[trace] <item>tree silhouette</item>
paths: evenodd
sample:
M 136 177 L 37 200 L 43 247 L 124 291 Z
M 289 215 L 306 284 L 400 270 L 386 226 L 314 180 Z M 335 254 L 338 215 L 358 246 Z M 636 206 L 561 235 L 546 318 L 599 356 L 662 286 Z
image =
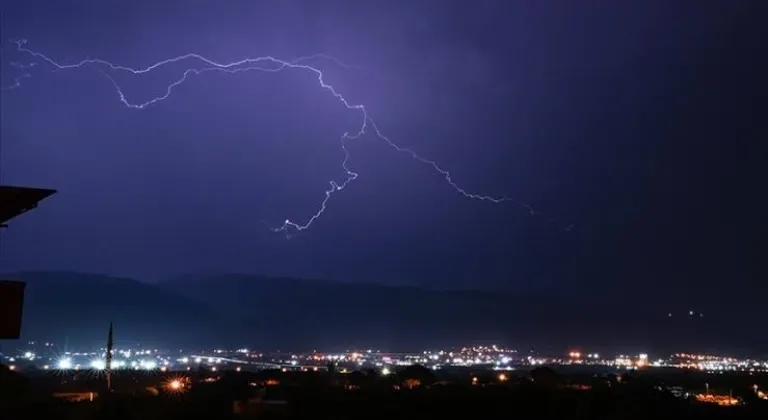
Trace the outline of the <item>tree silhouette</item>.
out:
M 435 382 L 435 375 L 431 370 L 421 365 L 416 364 L 407 367 L 398 373 L 398 377 L 410 388 L 412 388 L 421 385 L 429 385 Z
M 530 373 L 531 377 L 537 385 L 544 387 L 551 388 L 555 387 L 558 385 L 560 378 L 558 374 L 554 370 L 550 368 L 545 366 L 541 366 L 533 369 Z
M 359 387 L 363 386 L 369 378 L 366 374 L 360 371 L 354 371 L 346 375 L 345 374 L 347 384 L 352 386 Z

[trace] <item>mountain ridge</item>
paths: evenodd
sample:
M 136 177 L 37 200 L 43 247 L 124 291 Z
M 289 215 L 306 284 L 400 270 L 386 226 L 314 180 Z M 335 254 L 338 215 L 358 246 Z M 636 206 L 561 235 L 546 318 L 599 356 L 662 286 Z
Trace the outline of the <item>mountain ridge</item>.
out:
M 143 283 L 134 279 L 64 271 L 26 271 L 4 276 L 28 281 L 23 336 L 59 340 L 63 337 L 102 344 L 108 322 L 114 321 L 120 339 L 164 345 L 247 345 L 252 347 L 304 349 L 313 348 L 335 349 L 370 347 L 396 349 L 422 349 L 437 346 L 495 342 L 517 347 L 562 350 L 573 347 L 683 350 L 697 350 L 733 346 L 760 348 L 763 343 L 735 334 L 732 342 L 712 332 L 722 332 L 723 326 L 710 318 L 679 320 L 643 310 L 643 295 L 632 294 L 624 301 L 600 302 L 597 296 L 592 302 L 548 296 L 532 296 L 503 292 L 435 290 L 409 286 L 395 286 L 235 274 L 185 276 L 154 284 Z

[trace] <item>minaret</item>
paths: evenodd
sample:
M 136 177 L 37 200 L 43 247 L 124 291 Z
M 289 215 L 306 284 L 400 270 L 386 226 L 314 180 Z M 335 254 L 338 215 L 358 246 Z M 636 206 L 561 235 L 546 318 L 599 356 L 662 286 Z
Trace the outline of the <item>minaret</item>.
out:
M 106 349 L 105 364 L 105 373 L 107 384 L 107 391 L 112 391 L 112 369 L 111 369 L 113 345 L 113 326 L 111 321 L 110 324 L 107 343 Z

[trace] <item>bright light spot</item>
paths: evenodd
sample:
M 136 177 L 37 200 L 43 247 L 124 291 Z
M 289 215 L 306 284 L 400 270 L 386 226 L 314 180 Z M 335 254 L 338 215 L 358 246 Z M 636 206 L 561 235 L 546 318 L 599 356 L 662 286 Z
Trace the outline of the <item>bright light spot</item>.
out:
M 15 365 L 10 365 L 9 367 L 9 371 L 10 370 L 12 371 L 16 369 Z
M 24 354 L 24 358 L 31 360 L 34 359 L 34 354 L 31 352 L 25 352 Z
M 381 374 L 385 376 L 390 374 L 392 372 L 386 367 L 384 367 L 381 372 Z
M 183 387 L 183 383 L 179 380 L 173 380 L 169 382 L 168 386 L 170 390 L 176 391 L 181 390 Z
M 198 357 L 196 358 L 195 359 L 195 363 L 201 363 L 202 361 L 203 360 L 199 357 Z
M 104 360 L 93 360 L 91 363 L 91 367 L 97 370 L 103 370 L 106 368 L 106 364 Z
M 237 372 L 240 372 L 241 371 L 241 367 L 238 366 L 236 369 Z
M 57 367 L 58 365 L 58 369 L 67 370 L 72 368 L 72 364 L 71 359 L 67 358 L 64 358 L 59 361 Z
M 506 375 L 502 373 L 503 374 L 499 374 L 498 377 L 499 381 L 503 382 L 507 380 L 508 379 Z

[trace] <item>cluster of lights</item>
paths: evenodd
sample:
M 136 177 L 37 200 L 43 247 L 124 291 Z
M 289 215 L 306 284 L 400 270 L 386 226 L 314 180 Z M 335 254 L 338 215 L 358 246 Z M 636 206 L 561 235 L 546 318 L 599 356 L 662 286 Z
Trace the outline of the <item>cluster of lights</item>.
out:
M 598 360 L 601 356 L 597 353 L 590 353 L 584 354 L 578 351 L 572 351 L 567 355 L 572 359 L 580 359 L 583 357 L 587 359 Z
M 136 370 L 142 369 L 145 370 L 153 370 L 158 368 L 158 363 L 153 360 L 142 360 L 138 362 L 134 361 L 130 362 L 130 366 Z M 81 365 L 74 364 L 71 357 L 65 357 L 60 359 L 59 359 L 55 366 L 60 370 L 73 370 L 71 369 L 79 370 Z M 90 367 L 95 370 L 103 370 L 107 368 L 105 359 L 95 359 L 90 362 Z M 110 368 L 113 370 L 123 368 L 127 365 L 124 361 L 116 360 L 112 360 Z M 162 366 L 161 369 L 166 371 L 166 366 Z M 44 368 L 47 369 L 49 366 L 45 364 Z
M 719 395 L 707 393 L 708 394 L 696 394 L 695 399 L 700 402 L 710 403 L 717 404 L 723 406 L 734 406 L 740 404 L 739 400 L 729 395 Z
M 166 371 L 177 370 L 191 370 L 195 364 L 206 364 L 215 371 L 227 366 L 233 370 L 242 365 L 269 366 L 279 369 L 309 371 L 321 369 L 329 362 L 339 365 L 339 372 L 344 369 L 355 370 L 371 367 L 386 375 L 396 367 L 420 364 L 432 369 L 443 369 L 450 366 L 480 367 L 505 372 L 513 369 L 518 365 L 530 366 L 543 365 L 600 365 L 630 369 L 649 367 L 670 367 L 695 369 L 713 373 L 732 371 L 751 372 L 768 372 L 768 360 L 738 359 L 720 356 L 680 353 L 664 358 L 650 360 L 646 352 L 629 356 L 603 357 L 597 353 L 581 351 L 571 351 L 563 357 L 548 357 L 529 355 L 519 355 L 515 350 L 494 346 L 475 346 L 453 350 L 424 351 L 417 353 L 383 353 L 378 350 L 358 350 L 341 353 L 326 354 L 315 351 L 305 354 L 276 354 L 261 360 L 253 359 L 266 357 L 245 348 L 229 350 L 216 349 L 208 353 L 186 354 L 181 350 L 173 355 L 161 352 L 156 349 L 115 349 L 110 369 L 156 370 Z M 64 353 L 60 359 L 39 356 L 46 351 L 41 347 L 28 347 L 12 357 L 6 356 L 4 362 L 18 369 L 33 364 L 45 369 L 76 370 L 83 368 L 102 370 L 106 368 L 104 349 L 98 352 Z
M 716 372 L 721 373 L 725 371 L 758 372 L 768 372 L 768 362 L 755 360 L 745 359 L 741 360 L 736 358 L 697 354 L 678 353 L 673 356 L 672 360 L 667 365 L 672 367 L 690 369 L 695 369 L 710 372 Z

